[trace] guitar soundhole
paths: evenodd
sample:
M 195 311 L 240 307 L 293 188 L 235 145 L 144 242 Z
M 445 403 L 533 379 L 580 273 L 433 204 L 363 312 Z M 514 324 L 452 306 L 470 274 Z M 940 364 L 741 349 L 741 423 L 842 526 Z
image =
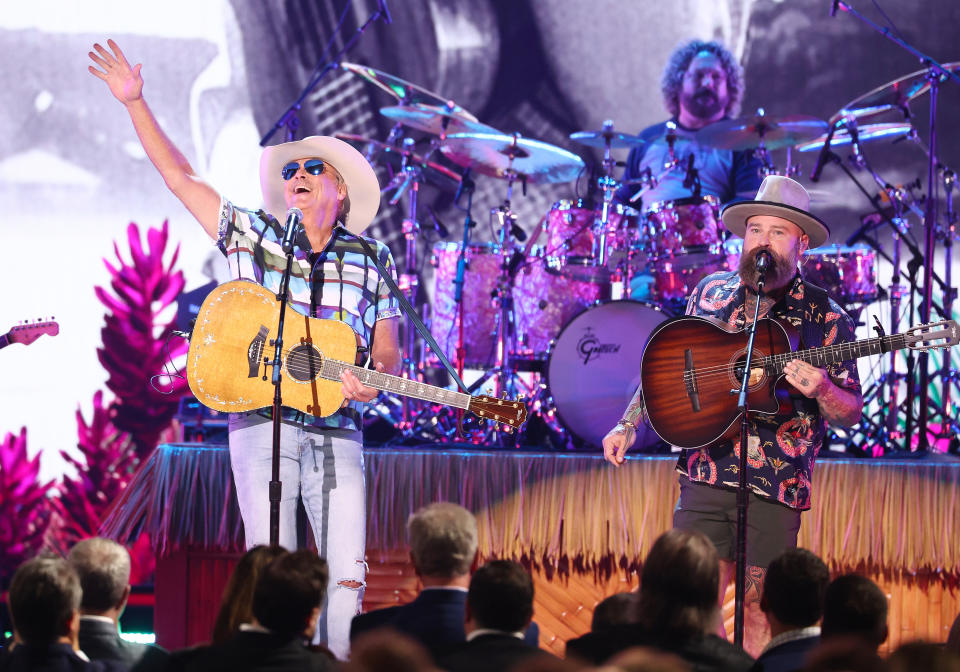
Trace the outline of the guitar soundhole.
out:
M 286 368 L 290 376 L 297 381 L 304 382 L 315 379 L 319 376 L 323 360 L 322 354 L 313 346 L 309 344 L 300 344 L 291 349 L 286 359 Z

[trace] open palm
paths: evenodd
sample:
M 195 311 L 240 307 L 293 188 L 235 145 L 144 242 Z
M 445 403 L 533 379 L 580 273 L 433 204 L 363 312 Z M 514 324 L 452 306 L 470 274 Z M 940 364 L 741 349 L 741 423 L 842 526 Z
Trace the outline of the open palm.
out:
M 128 103 L 138 99 L 142 96 L 143 80 L 140 74 L 142 65 L 138 64 L 132 68 L 119 47 L 113 40 L 108 40 L 108 45 L 112 51 L 112 54 L 99 44 L 94 45 L 95 51 L 88 52 L 90 57 L 100 68 L 91 65 L 87 68 L 93 75 L 105 81 L 108 85 L 112 94 L 122 103 Z

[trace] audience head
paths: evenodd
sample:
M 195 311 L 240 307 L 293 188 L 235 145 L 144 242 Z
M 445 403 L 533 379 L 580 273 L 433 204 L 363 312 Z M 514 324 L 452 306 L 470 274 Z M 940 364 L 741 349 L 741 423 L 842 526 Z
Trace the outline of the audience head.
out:
M 264 567 L 254 589 L 252 612 L 258 623 L 278 635 L 291 636 L 301 635 L 312 637 L 325 595 L 328 578 L 328 570 L 326 561 L 309 550 L 300 550 L 295 552 L 281 554 Z
M 436 669 L 429 653 L 420 643 L 409 637 L 389 628 L 383 628 L 364 633 L 352 642 L 350 660 L 344 667 L 345 672 L 432 672 Z
M 887 665 L 889 672 L 912 672 L 916 670 L 923 670 L 923 672 L 960 672 L 960 655 L 939 644 L 916 641 L 902 645 L 887 658 Z
M 959 613 L 954 621 L 949 633 L 946 645 L 946 648 L 959 655 L 960 655 L 960 615 Z
M 847 636 L 838 636 L 831 639 L 825 640 L 807 655 L 803 672 L 885 672 L 886 664 L 877 653 L 876 649 L 859 637 Z
M 81 588 L 80 581 L 75 571 L 65 559 L 53 557 L 37 557 L 26 562 L 17 569 L 12 578 L 8 596 L 8 607 L 19 641 L 27 645 L 44 646 L 54 643 L 65 637 L 75 640 L 79 625 L 79 609 L 81 601 Z
M 597 671 L 624 672 L 690 672 L 692 668 L 689 663 L 676 655 L 645 647 L 635 647 L 626 650 L 614 656 L 602 667 Z
M 68 553 L 67 560 L 79 577 L 82 590 L 81 612 L 101 615 L 115 610 L 117 617 L 125 606 L 130 593 L 131 558 L 126 548 L 113 540 L 97 537 L 93 537 L 78 542 Z
M 636 622 L 639 596 L 636 592 L 621 592 L 607 597 L 596 606 L 592 617 L 591 630 L 595 632 L 603 630 L 613 625 L 627 624 Z
M 820 620 L 823 614 L 824 595 L 830 580 L 829 570 L 820 558 L 808 550 L 799 548 L 791 548 L 780 555 L 769 565 L 764 582 L 761 606 L 764 612 L 789 628 L 802 628 L 812 626 Z
M 411 515 L 407 523 L 407 528 L 412 560 L 417 573 L 421 577 L 425 576 L 447 578 L 468 575 L 475 559 L 478 544 L 477 522 L 472 513 L 463 507 L 449 502 L 437 502 L 422 508 Z
M 822 632 L 823 639 L 847 635 L 861 638 L 876 650 L 886 639 L 888 634 L 887 621 L 887 599 L 882 590 L 871 579 L 855 574 L 847 574 L 836 578 L 828 586 L 825 593 Z
M 638 609 L 638 621 L 645 630 L 672 638 L 683 638 L 697 636 L 713 630 L 718 611 L 717 600 L 719 589 L 719 567 L 716 549 L 706 535 L 694 530 L 671 529 L 657 539 L 646 559 L 642 570 Z
M 495 560 L 484 565 L 475 572 L 471 579 L 468 593 L 467 606 L 468 622 L 472 621 L 474 629 L 490 629 L 508 632 L 523 631 L 530 622 L 533 612 L 534 587 L 531 576 L 519 563 L 503 560 Z
M 247 551 L 241 558 L 229 578 L 224 590 L 212 634 L 212 640 L 215 644 L 227 641 L 238 632 L 241 624 L 250 623 L 253 616 L 252 605 L 255 586 L 262 570 L 273 559 L 288 552 L 281 547 L 258 545 Z

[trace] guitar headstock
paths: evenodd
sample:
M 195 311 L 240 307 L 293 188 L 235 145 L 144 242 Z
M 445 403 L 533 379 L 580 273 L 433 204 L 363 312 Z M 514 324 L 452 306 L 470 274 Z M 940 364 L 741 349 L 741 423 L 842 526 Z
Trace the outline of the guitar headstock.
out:
M 482 419 L 487 419 L 519 428 L 526 422 L 527 412 L 525 404 L 521 401 L 512 401 L 484 395 L 471 397 L 468 409 Z
M 906 347 L 915 350 L 945 349 L 960 343 L 960 328 L 955 320 L 946 320 L 938 322 L 915 326 L 904 332 L 905 342 Z
M 59 332 L 59 325 L 55 320 L 22 324 L 14 327 L 6 334 L 7 338 L 10 343 L 21 343 L 25 345 L 29 345 L 43 335 L 48 334 L 55 337 Z

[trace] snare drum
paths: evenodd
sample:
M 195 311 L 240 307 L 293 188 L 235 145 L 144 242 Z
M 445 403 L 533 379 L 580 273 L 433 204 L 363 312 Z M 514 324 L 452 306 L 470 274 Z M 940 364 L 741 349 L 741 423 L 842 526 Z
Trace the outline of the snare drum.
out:
M 474 244 L 467 248 L 466 256 L 467 268 L 464 276 L 463 295 L 463 306 L 465 361 L 468 366 L 483 368 L 493 361 L 495 355 L 498 309 L 493 300 L 493 294 L 497 287 L 501 261 L 500 248 L 491 244 Z M 434 245 L 432 263 L 435 268 L 431 331 L 438 344 L 452 362 L 455 358 L 458 337 L 457 318 L 457 305 L 455 301 L 457 263 L 461 245 L 453 242 L 439 242 Z
M 642 354 L 650 334 L 669 315 L 656 306 L 634 301 L 610 301 L 593 307 L 579 314 L 566 325 L 550 349 L 547 370 L 548 388 L 562 424 L 586 443 L 601 447 L 603 437 L 622 417 L 640 383 Z M 637 445 L 643 447 L 655 444 L 658 440 L 656 433 L 640 422 L 637 432 Z
M 673 268 L 697 266 L 708 260 L 718 260 L 721 255 L 720 245 L 722 241 L 721 231 L 725 231 L 719 223 L 719 200 L 710 194 L 697 198 L 687 198 L 653 203 L 644 214 L 644 223 L 641 247 L 647 259 L 654 264 L 669 263 Z
M 589 282 L 604 282 L 609 280 L 611 271 L 620 261 L 625 259 L 628 251 L 633 247 L 638 235 L 639 212 L 628 206 L 615 203 L 610 204 L 605 228 L 601 228 L 601 207 L 591 208 L 582 200 L 560 200 L 553 205 L 546 218 L 547 243 L 544 257 L 548 269 L 558 274 Z M 600 241 L 602 232 L 606 234 L 604 264 L 600 265 Z
M 865 303 L 875 300 L 878 295 L 876 277 L 876 255 L 874 250 L 865 246 L 857 246 L 849 247 L 833 245 L 809 250 L 803 255 L 802 272 L 806 280 L 826 290 L 833 299 L 842 305 L 854 303 Z

